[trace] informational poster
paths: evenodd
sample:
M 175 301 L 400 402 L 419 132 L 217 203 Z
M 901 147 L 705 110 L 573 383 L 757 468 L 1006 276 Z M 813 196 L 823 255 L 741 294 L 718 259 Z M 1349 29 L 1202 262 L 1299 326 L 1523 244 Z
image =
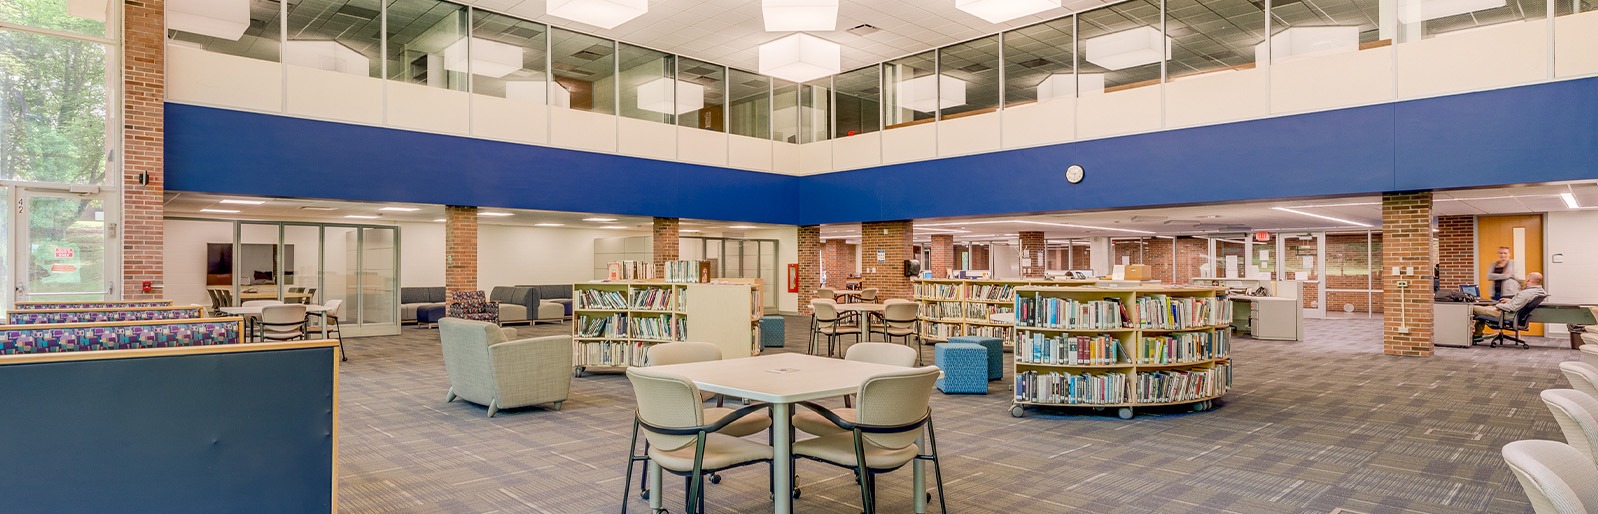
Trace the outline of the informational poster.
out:
M 877 262 L 886 262 L 886 250 L 877 250 L 876 254 L 876 258 Z

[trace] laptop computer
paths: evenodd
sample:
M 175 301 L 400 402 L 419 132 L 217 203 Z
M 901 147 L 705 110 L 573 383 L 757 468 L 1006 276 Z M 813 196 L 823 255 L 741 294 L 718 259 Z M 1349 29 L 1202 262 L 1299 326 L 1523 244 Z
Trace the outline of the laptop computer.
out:
M 1460 285 L 1459 290 L 1463 293 L 1473 298 L 1479 298 L 1480 294 L 1479 285 L 1468 284 L 1466 285 Z

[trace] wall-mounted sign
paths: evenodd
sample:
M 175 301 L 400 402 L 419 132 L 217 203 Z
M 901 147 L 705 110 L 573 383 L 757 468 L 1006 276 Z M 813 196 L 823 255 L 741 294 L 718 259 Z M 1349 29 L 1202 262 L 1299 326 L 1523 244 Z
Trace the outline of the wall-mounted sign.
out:
M 53 249 L 53 256 L 56 258 L 75 258 L 75 249 L 68 247 L 57 247 Z
M 876 254 L 876 258 L 877 262 L 886 262 L 886 250 L 877 250 Z

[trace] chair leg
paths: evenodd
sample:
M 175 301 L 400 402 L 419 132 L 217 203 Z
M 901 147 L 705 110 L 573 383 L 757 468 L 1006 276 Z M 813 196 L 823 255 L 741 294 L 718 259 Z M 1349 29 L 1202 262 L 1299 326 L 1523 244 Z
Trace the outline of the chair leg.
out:
M 445 400 L 447 404 L 451 402 L 458 397 L 454 392 L 452 386 L 447 392 Z
M 947 514 L 946 499 L 944 484 L 941 474 L 941 462 L 937 452 L 935 434 L 932 421 L 929 417 L 927 424 L 927 438 L 930 456 L 930 460 L 933 462 L 935 478 L 938 490 L 940 507 L 942 514 Z
M 624 492 L 621 507 L 621 514 L 627 513 L 627 507 L 630 502 L 631 477 L 633 472 L 634 466 L 637 461 L 634 451 L 636 449 L 636 445 L 639 427 L 639 422 L 635 416 L 634 427 L 628 451 L 628 458 L 627 469 L 624 481 Z M 647 467 L 645 473 L 647 475 Z
M 493 418 L 499 409 L 497 405 L 497 398 L 491 401 L 487 408 L 487 417 Z

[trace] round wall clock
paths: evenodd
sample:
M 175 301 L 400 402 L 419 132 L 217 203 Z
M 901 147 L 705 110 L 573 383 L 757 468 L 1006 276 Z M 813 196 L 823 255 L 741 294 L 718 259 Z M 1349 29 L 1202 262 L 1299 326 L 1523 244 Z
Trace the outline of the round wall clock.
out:
M 1080 183 L 1084 179 L 1085 171 L 1081 165 L 1073 164 L 1066 169 L 1065 176 L 1069 183 L 1074 184 Z

